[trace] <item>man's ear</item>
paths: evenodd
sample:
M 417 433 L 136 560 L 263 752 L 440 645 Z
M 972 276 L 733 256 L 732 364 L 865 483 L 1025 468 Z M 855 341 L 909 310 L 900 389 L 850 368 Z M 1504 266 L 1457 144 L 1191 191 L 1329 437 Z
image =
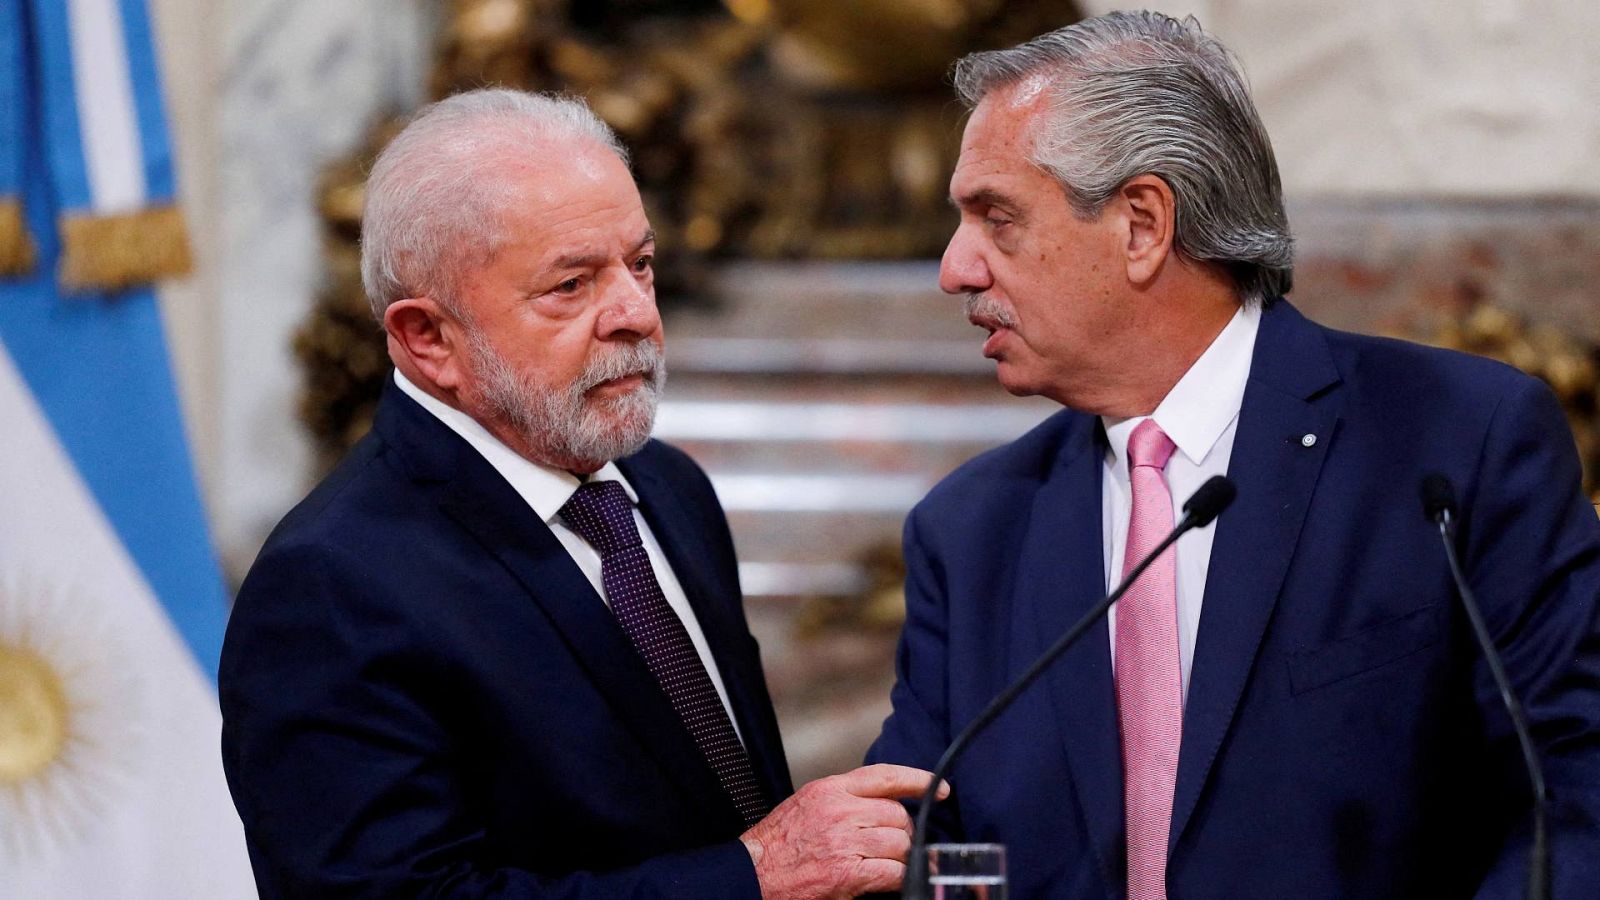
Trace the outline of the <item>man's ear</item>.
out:
M 1172 189 L 1164 179 L 1151 173 L 1134 177 L 1122 185 L 1118 193 L 1118 202 L 1125 212 L 1127 227 L 1126 259 L 1129 281 L 1143 288 L 1153 282 L 1172 253 L 1175 230 L 1175 199 Z
M 452 393 L 460 387 L 465 370 L 465 336 L 460 322 L 436 301 L 427 297 L 399 299 L 385 309 L 383 325 L 388 336 L 388 345 L 395 362 L 422 376 L 443 392 Z

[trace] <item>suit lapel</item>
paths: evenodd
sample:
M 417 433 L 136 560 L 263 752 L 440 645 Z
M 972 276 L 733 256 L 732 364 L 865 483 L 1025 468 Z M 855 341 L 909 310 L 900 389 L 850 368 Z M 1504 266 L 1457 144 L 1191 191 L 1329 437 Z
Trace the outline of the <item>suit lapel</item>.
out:
M 1076 415 L 1064 437 L 1058 460 L 1035 495 L 1019 567 L 1016 609 L 1033 611 L 1015 616 L 1019 626 L 1013 636 L 1024 664 L 1032 661 L 1105 595 L 1100 492 L 1103 450 L 1094 416 Z M 1059 719 L 1068 767 L 1093 847 L 1110 890 L 1119 894 L 1122 881 L 1122 771 L 1108 631 L 1103 618 L 1049 669 L 1043 678 Z
M 742 830 L 740 817 L 645 664 L 599 596 L 557 538 L 484 458 L 452 431 L 390 385 L 375 424 L 400 452 L 415 481 L 437 483 L 438 501 L 443 512 L 467 531 L 517 580 L 563 638 L 575 660 L 642 745 L 695 804 L 727 817 L 730 828 Z
M 705 545 L 706 526 L 696 524 L 679 492 L 636 456 L 618 463 L 640 497 L 640 509 L 688 599 L 716 663 L 752 763 L 774 805 L 792 791 L 779 735 L 771 731 L 770 705 L 759 661 L 749 647 L 748 629 L 736 613 L 742 600 L 737 585 L 716 576 L 710 549 Z
M 1172 844 L 1176 846 L 1193 813 L 1233 719 L 1296 546 L 1328 447 L 1332 443 L 1343 394 L 1335 387 L 1340 379 L 1320 329 L 1282 300 L 1263 314 L 1228 471 L 1238 488 L 1237 502 L 1217 522 L 1187 700 L 1173 811 Z M 1305 446 L 1305 435 L 1316 436 L 1311 446 Z

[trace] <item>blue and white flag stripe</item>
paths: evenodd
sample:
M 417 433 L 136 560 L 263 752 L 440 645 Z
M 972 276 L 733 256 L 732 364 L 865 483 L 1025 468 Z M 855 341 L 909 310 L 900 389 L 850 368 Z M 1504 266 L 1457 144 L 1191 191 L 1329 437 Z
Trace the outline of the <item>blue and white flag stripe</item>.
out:
M 226 589 L 210 544 L 188 450 L 155 291 L 147 287 L 109 294 L 60 296 L 48 266 L 33 275 L 0 283 L 0 339 L 74 464 L 182 635 L 206 677 L 214 681 L 227 611 Z M 49 211 L 31 185 L 25 206 L 40 241 L 41 259 L 52 260 L 59 244 L 47 226 Z
M 115 215 L 173 199 L 174 183 L 148 15 L 141 0 L 29 0 L 32 32 L 40 64 L 37 68 L 49 162 L 62 212 L 72 214 Z
M 87 898 L 247 898 L 255 895 L 240 824 L 231 804 L 219 759 L 220 718 L 214 694 L 142 575 L 58 441 L 44 408 L 37 404 L 4 346 L 0 346 L 0 408 L 6 423 L 0 436 L 0 613 L 0 646 L 14 666 L 18 653 L 36 658 L 54 676 L 57 700 L 43 711 L 61 727 L 61 743 L 47 763 L 5 782 L 0 793 L 0 896 L 44 900 Z M 27 689 L 29 671 L 6 671 L 8 687 Z
M 203 671 L 214 678 L 227 604 L 217 562 L 212 555 L 191 468 L 155 294 L 149 288 L 62 300 L 55 286 L 53 262 L 62 252 L 54 219 L 75 206 L 109 214 L 153 200 L 172 200 L 173 178 L 148 15 L 141 0 L 26 0 L 38 55 L 30 69 L 40 94 L 21 97 L 24 121 L 38 123 L 52 135 L 43 149 L 34 143 L 25 161 L 24 211 L 42 262 L 32 275 L 5 283 L 0 302 L 0 335 L 79 470 L 188 643 Z
M 0 278 L 0 521 L 0 677 L 30 723 L 21 738 L 0 728 L 7 766 L 0 774 L 0 897 L 245 898 L 255 893 L 241 825 L 231 802 L 219 757 L 220 721 L 214 680 L 227 611 L 225 585 L 211 547 L 179 408 L 149 260 L 182 244 L 148 17 L 142 0 L 0 0 L 0 18 L 22 26 L 0 37 L 0 55 L 21 61 L 0 75 L 0 95 L 18 100 L 0 116 L 0 173 L 14 176 L 0 190 L 12 227 L 20 215 L 36 264 L 5 268 L 22 275 Z M 93 277 L 67 277 L 75 253 Z
M 21 5 L 24 0 L 0 0 L 0 201 L 19 195 L 22 180 L 25 121 L 24 117 L 25 69 L 24 43 L 25 39 L 24 21 Z
M 141 208 L 146 201 L 143 171 L 143 150 L 136 123 L 136 109 L 122 34 L 123 22 L 118 0 L 68 0 L 69 32 L 72 46 L 73 78 L 91 207 L 95 213 L 119 213 Z

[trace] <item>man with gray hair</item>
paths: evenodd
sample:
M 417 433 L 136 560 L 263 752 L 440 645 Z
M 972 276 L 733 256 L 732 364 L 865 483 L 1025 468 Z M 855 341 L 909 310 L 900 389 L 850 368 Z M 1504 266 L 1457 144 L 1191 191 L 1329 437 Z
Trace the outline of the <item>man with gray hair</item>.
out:
M 1011 393 L 1044 395 L 1068 407 L 1022 438 L 969 462 L 935 488 L 906 521 L 907 611 L 890 714 L 868 760 L 929 767 L 970 721 L 1173 529 L 1185 500 L 1211 476 L 1229 475 L 1238 499 L 1218 520 L 1160 555 L 1116 606 L 975 742 L 951 774 L 952 800 L 935 811 L 936 838 L 1006 843 L 1014 894 L 1031 898 L 1454 897 L 1520 895 L 1528 863 L 1530 790 L 1511 725 L 1455 592 L 1439 536 L 1414 499 L 1426 473 L 1442 473 L 1459 490 L 1459 552 L 1527 715 L 1549 787 L 1556 896 L 1593 897 L 1600 872 L 1600 524 L 1583 496 L 1572 437 L 1550 390 L 1526 375 L 1480 358 L 1323 329 L 1288 305 L 1293 252 L 1273 152 L 1235 60 L 1196 23 L 1152 13 L 1113 13 L 957 63 L 955 85 L 972 110 L 949 191 L 961 219 L 942 260 L 941 288 L 966 297 L 966 316 L 989 334 L 982 349 Z
M 369 436 L 272 533 L 241 589 L 227 632 L 219 676 L 224 762 L 263 897 L 834 898 L 898 886 L 910 824 L 898 799 L 924 790 L 928 772 L 876 765 L 792 789 L 756 646 L 745 621 L 729 528 L 704 473 L 681 452 L 649 438 L 665 373 L 653 282 L 654 237 L 616 136 L 578 100 L 487 89 L 456 96 L 425 110 L 380 155 L 369 178 L 363 226 L 363 279 L 395 368 Z

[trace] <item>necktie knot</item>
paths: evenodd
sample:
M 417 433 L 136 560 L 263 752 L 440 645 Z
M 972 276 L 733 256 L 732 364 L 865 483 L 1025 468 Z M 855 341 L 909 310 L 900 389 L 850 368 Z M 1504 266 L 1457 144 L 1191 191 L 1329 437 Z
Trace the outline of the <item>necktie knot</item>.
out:
M 1163 470 L 1176 448 L 1174 443 L 1161 429 L 1153 419 L 1146 419 L 1136 427 L 1130 437 L 1128 445 L 1129 469 L 1148 466 L 1159 470 Z
M 618 482 L 607 480 L 583 483 L 559 511 L 559 515 L 567 525 L 600 553 L 602 558 L 618 551 L 641 545 L 641 539 L 633 518 L 632 505 L 625 488 Z

